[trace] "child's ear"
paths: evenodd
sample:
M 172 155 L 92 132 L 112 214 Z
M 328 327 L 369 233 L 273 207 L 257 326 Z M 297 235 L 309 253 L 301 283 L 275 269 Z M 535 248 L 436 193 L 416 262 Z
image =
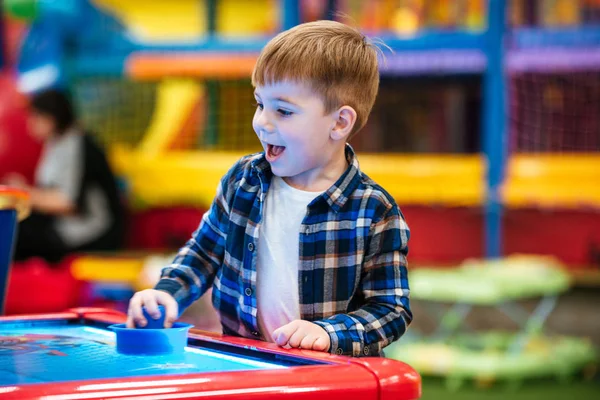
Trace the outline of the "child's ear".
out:
M 331 140 L 343 140 L 345 141 L 352 131 L 357 118 L 357 114 L 355 110 L 351 107 L 346 105 L 341 107 L 335 112 L 334 116 L 336 117 L 335 124 L 330 134 Z

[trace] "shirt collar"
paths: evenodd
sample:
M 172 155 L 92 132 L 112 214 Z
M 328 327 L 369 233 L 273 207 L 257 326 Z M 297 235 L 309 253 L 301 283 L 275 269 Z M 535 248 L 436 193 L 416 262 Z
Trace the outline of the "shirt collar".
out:
M 348 167 L 338 180 L 328 189 L 324 192 L 321 196 L 336 213 L 343 207 L 351 194 L 360 183 L 360 170 L 358 160 L 352 147 L 346 143 L 345 152 L 346 159 L 348 163 Z M 253 168 L 258 174 L 266 177 L 269 183 L 272 176 L 272 172 L 269 164 L 263 152 L 251 162 Z

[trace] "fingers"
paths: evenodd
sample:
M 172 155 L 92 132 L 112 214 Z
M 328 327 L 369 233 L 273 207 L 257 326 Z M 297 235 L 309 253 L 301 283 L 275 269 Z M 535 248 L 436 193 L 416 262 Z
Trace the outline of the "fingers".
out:
M 302 349 L 312 350 L 316 348 L 314 348 L 314 344 L 318 339 L 318 337 L 314 335 L 308 335 L 304 336 L 300 343 L 299 347 Z
M 147 322 L 143 315 L 142 308 L 142 302 L 143 292 L 138 292 L 132 297 L 129 304 L 128 313 L 128 323 L 132 326 L 127 326 L 132 328 L 136 326 L 145 326 Z
M 169 293 L 152 289 L 148 289 L 136 293 L 131 299 L 129 304 L 127 324 L 126 325 L 128 328 L 143 327 L 147 325 L 147 321 L 143 314 L 142 307 L 144 307 L 149 315 L 154 319 L 158 319 L 161 315 L 157 305 L 162 304 L 165 309 L 165 328 L 171 328 L 178 316 L 178 305 L 174 298 Z
M 293 333 L 289 338 L 288 340 L 288 344 L 293 348 L 299 348 L 303 339 L 308 336 L 307 333 L 305 329 L 296 329 Z M 312 343 L 311 346 L 312 348 Z
M 330 346 L 330 339 L 328 333 L 320 326 L 308 321 L 296 320 L 275 330 L 272 335 L 273 339 L 278 345 L 283 347 L 288 346 L 292 348 L 299 348 L 309 350 L 324 351 L 328 351 Z
M 323 336 L 319 336 L 313 344 L 312 349 L 316 351 L 322 351 L 326 352 L 329 351 L 330 343 L 330 342 L 327 337 Z
M 156 297 L 154 293 L 149 293 L 143 297 L 143 307 L 146 309 L 147 313 L 151 318 L 156 319 L 160 318 L 161 315 L 159 310 L 158 309 L 157 295 Z
M 285 346 L 288 342 L 290 337 L 296 332 L 298 328 L 298 324 L 294 323 L 297 321 L 294 321 L 281 327 L 275 330 L 272 335 L 273 340 L 280 346 Z
M 159 303 L 163 305 L 165 309 L 165 319 L 164 328 L 171 328 L 173 324 L 178 318 L 178 305 L 174 298 L 169 294 L 165 292 L 158 291 L 159 295 Z
M 279 328 L 273 332 L 273 339 L 278 345 L 283 347 L 287 345 L 292 348 L 312 349 L 312 344 L 316 339 L 316 337 L 308 332 L 305 321 L 300 321 L 296 320 Z

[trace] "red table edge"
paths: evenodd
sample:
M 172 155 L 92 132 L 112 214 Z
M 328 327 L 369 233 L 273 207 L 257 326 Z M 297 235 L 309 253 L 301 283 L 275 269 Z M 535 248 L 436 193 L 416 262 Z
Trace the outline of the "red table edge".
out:
M 350 384 L 354 385 L 354 390 L 360 390 L 371 384 L 375 384 L 379 400 L 417 399 L 421 397 L 421 377 L 412 367 L 399 361 L 376 357 L 354 358 L 307 350 L 291 349 L 284 349 L 274 344 L 250 339 L 229 336 L 198 330 L 191 330 L 190 337 L 206 341 L 220 343 L 225 342 L 229 345 L 272 353 L 322 361 L 331 364 L 326 375 L 320 366 L 302 366 L 302 371 L 278 370 L 240 371 L 215 374 L 207 373 L 163 376 L 159 379 L 155 376 L 120 379 L 116 378 L 54 383 L 30 384 L 12 387 L 14 392 L 4 388 L 3 395 L 14 395 L 16 399 L 35 398 L 51 395 L 62 395 L 72 393 L 80 393 L 87 388 L 93 388 L 98 390 L 86 392 L 86 398 L 105 398 L 108 392 L 121 391 L 128 396 L 141 395 L 145 387 L 149 386 L 153 388 L 152 398 L 159 399 L 158 395 L 163 391 L 186 393 L 215 391 L 222 392 L 224 387 L 237 382 L 251 382 L 256 394 L 261 398 L 271 392 L 278 393 L 285 388 L 303 392 L 299 385 L 311 392 L 329 390 L 344 390 Z M 82 308 L 71 309 L 62 313 L 5 316 L 0 317 L 0 321 L 70 319 L 82 318 L 107 323 L 123 323 L 126 319 L 126 315 L 114 310 L 99 308 Z M 227 390 L 245 389 L 235 385 Z M 348 394 L 343 395 L 349 400 Z M 308 379 L 305 383 L 303 377 Z

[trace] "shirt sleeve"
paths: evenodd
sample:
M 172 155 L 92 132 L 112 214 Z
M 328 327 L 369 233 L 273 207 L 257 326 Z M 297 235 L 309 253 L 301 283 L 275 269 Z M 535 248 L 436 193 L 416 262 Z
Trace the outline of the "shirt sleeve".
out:
M 395 205 L 384 213 L 378 221 L 372 223 L 370 231 L 370 240 L 363 264 L 360 288 L 365 299 L 363 307 L 347 314 L 338 314 L 324 320 L 314 321 L 328 332 L 331 342 L 330 353 L 354 356 L 378 356 L 384 347 L 401 337 L 412 320 L 412 314 L 409 303 L 409 290 L 406 258 L 408 251 L 409 228 Z
M 226 195 L 234 190 L 229 188 L 233 170 L 224 176 L 217 188 L 217 192 L 209 210 L 203 215 L 200 225 L 192 235 L 191 239 L 181 248 L 172 263 L 162 270 L 161 277 L 155 288 L 169 293 L 178 301 L 180 313 L 192 303 L 205 293 L 211 286 L 218 270 L 221 266 L 224 256 L 229 216 L 229 207 Z

